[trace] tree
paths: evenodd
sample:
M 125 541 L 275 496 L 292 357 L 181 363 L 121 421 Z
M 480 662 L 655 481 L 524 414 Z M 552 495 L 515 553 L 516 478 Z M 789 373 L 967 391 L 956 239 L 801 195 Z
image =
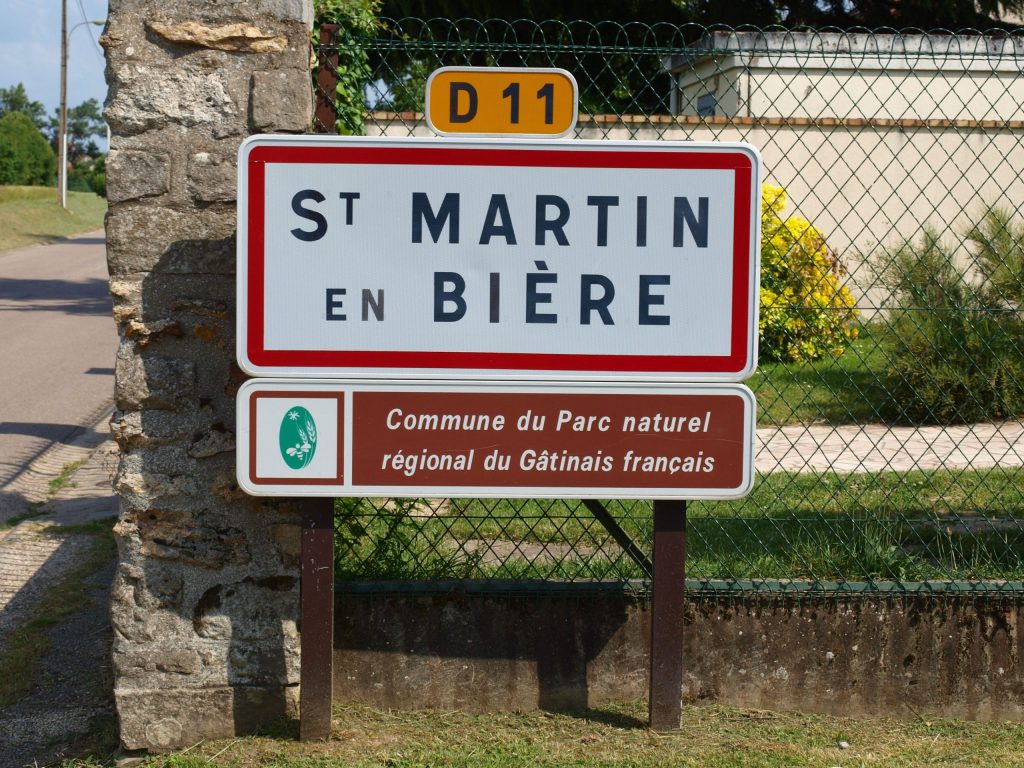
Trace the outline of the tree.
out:
M 94 162 L 92 168 L 92 173 L 89 181 L 90 187 L 94 193 L 101 197 L 106 197 L 105 155 L 101 155 Z
M 29 99 L 23 84 L 19 83 L 9 88 L 0 88 L 0 118 L 11 112 L 20 112 L 28 116 L 39 130 L 44 130 L 47 125 L 44 105 L 40 102 Z
M 842 281 L 845 272 L 835 252 L 829 248 L 822 233 L 806 220 L 796 216 L 782 216 L 788 202 L 784 188 L 764 184 L 761 194 L 761 273 L 759 330 L 760 334 L 759 355 L 761 361 L 807 361 L 839 356 L 858 337 L 856 300 Z
M 1016 23 L 1001 21 L 1009 15 L 1024 15 L 1024 0 L 750 0 L 741 3 L 731 0 L 565 0 L 556 4 L 539 0 L 384 0 L 382 16 L 396 18 L 405 16 L 486 19 L 543 19 L 627 22 L 631 21 L 742 25 L 780 24 L 789 27 L 854 26 L 934 29 L 991 28 L 1015 28 Z
M 79 155 L 85 155 L 94 158 L 101 154 L 94 137 L 105 135 L 106 127 L 99 104 L 96 99 L 89 99 L 76 106 L 69 108 L 67 116 L 68 150 L 68 157 L 73 158 Z M 55 109 L 54 113 L 49 122 L 49 133 L 54 151 L 58 151 L 59 117 L 59 109 Z
M 455 20 L 466 18 L 481 20 L 490 18 L 510 20 L 522 19 L 571 21 L 576 20 L 655 23 L 659 22 L 684 23 L 696 20 L 693 12 L 685 0 L 566 0 L 554 4 L 545 0 L 385 0 L 382 7 L 382 16 L 397 18 L 408 16 L 424 18 L 441 17 Z
M 925 30 L 940 29 L 958 30 L 969 28 L 984 30 L 995 28 L 1016 28 L 1017 24 L 1003 20 L 1009 15 L 1020 15 L 1024 9 L 1024 0 L 783 0 L 753 6 L 762 12 L 766 5 L 775 18 L 751 17 L 745 4 L 705 0 L 696 4 L 698 20 L 704 23 L 751 24 L 780 23 L 788 27 L 808 26 L 812 27 L 835 26 L 845 28 L 857 26 L 871 28 L 916 28 Z
M 55 168 L 54 154 L 45 138 L 29 116 L 20 111 L 11 111 L 0 118 L 0 184 L 31 185 L 42 185 L 51 182 Z

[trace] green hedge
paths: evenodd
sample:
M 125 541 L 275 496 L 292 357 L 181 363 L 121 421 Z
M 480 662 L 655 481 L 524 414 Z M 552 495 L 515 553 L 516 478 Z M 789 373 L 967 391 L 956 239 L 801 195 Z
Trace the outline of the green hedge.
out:
M 0 184 L 34 186 L 52 183 L 56 168 L 54 153 L 43 135 L 28 116 L 20 112 L 9 112 L 0 119 Z
M 889 255 L 888 263 L 879 273 L 892 292 L 896 303 L 884 341 L 889 359 L 884 384 L 892 395 L 889 417 L 895 422 L 952 424 L 1016 418 L 1024 413 L 1024 322 L 1021 311 L 1021 259 L 1024 229 L 1012 223 L 1008 214 L 992 208 L 965 236 L 966 251 L 961 253 L 960 264 L 974 263 L 975 269 L 958 267 L 957 251 L 944 247 L 936 231 L 927 230 L 918 245 L 909 244 Z

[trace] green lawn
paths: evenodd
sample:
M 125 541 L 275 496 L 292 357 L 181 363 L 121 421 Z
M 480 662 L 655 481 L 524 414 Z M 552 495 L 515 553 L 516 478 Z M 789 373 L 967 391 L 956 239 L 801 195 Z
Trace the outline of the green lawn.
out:
M 688 576 L 707 580 L 794 579 L 830 581 L 1024 580 L 1024 530 L 1016 521 L 1024 517 L 1024 470 L 997 468 L 983 471 L 940 471 L 900 473 L 814 474 L 774 473 L 760 477 L 749 497 L 737 501 L 691 502 L 688 513 Z M 397 507 L 376 515 L 371 500 L 337 500 L 337 574 L 340 579 L 409 579 L 470 578 L 625 579 L 642 577 L 642 571 L 613 544 L 600 522 L 577 500 L 457 499 L 435 510 Z M 649 552 L 652 515 L 650 501 L 614 501 L 607 508 L 632 539 Z
M 42 243 L 84 232 L 101 229 L 107 206 L 106 200 L 92 193 L 80 192 L 68 192 L 68 210 L 62 210 L 57 201 L 57 189 L 46 187 L 0 186 L 0 251 Z
M 281 768 L 367 768 L 385 766 L 392 768 L 510 768 L 514 766 L 640 768 L 699 766 L 706 768 L 814 768 L 876 766 L 892 768 L 945 765 L 964 765 L 1009 768 L 1020 765 L 1024 741 L 1024 726 L 1018 723 L 990 723 L 927 718 L 904 720 L 880 717 L 859 719 L 707 706 L 683 707 L 683 729 L 673 733 L 654 733 L 646 729 L 646 703 L 575 713 L 538 712 L 474 715 L 456 712 L 394 712 L 354 706 L 335 706 L 331 742 L 297 743 L 295 722 L 285 723 L 264 736 L 201 743 L 182 753 L 150 757 L 143 765 L 155 768 L 248 768 L 258 766 Z M 110 764 L 93 760 L 68 764 L 81 767 Z
M 746 383 L 757 396 L 758 422 L 760 426 L 821 423 L 834 425 L 857 423 L 877 423 L 886 421 L 885 414 L 892 412 L 891 397 L 882 382 L 888 359 L 880 341 L 881 331 L 866 325 L 857 339 L 841 356 L 807 363 L 768 363 L 760 365 L 757 372 Z

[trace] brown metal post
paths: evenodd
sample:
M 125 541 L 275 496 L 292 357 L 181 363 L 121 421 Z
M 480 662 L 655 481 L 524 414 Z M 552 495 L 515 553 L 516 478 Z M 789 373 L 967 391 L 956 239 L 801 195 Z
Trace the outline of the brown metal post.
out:
M 652 730 L 661 732 L 680 729 L 682 702 L 684 613 L 685 603 L 686 515 L 686 502 L 675 500 L 655 500 L 654 505 L 654 530 L 652 600 L 649 723 Z
M 323 740 L 330 738 L 333 671 L 334 579 L 333 554 L 333 498 L 313 498 L 302 501 L 303 514 L 301 546 L 301 606 L 300 741 Z
M 337 116 L 336 104 L 338 55 L 337 50 L 325 51 L 325 47 L 335 46 L 338 24 L 325 24 L 320 26 L 320 48 L 318 52 L 317 89 L 314 123 L 314 133 L 336 134 Z

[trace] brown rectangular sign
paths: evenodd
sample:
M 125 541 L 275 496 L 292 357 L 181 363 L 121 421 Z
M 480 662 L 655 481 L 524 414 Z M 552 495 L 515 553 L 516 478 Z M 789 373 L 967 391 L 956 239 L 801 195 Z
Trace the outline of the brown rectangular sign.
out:
M 739 395 L 507 393 L 481 392 L 355 392 L 353 398 L 353 484 L 369 486 L 476 486 L 548 488 L 740 488 L 743 481 L 744 401 Z
M 283 382 L 252 380 L 239 393 L 240 438 L 248 441 L 249 451 L 239 451 L 239 483 L 253 495 L 441 495 L 547 497 L 728 498 L 745 495 L 751 487 L 755 405 L 750 391 L 741 385 L 676 386 L 669 388 L 599 385 L 568 387 L 386 383 Z M 338 405 L 328 407 L 324 398 L 336 394 Z

